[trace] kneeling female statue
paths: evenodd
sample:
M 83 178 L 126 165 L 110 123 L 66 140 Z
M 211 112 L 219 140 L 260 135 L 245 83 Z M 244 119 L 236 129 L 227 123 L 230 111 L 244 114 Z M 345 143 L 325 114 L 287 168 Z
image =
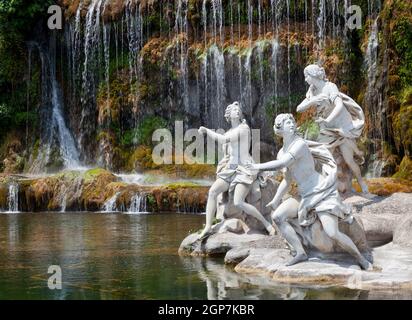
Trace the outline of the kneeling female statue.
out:
M 283 146 L 279 152 L 276 160 L 260 164 L 251 163 L 246 166 L 247 170 L 283 170 L 284 178 L 280 185 L 274 198 L 268 205 L 273 208 L 272 218 L 277 225 L 282 235 L 296 252 L 295 256 L 287 265 L 292 265 L 308 259 L 307 255 L 296 231 L 288 220 L 297 218 L 300 226 L 304 228 L 309 226 L 319 219 L 325 233 L 343 249 L 355 257 L 362 269 L 371 269 L 372 265 L 360 252 L 352 240 L 338 229 L 339 218 L 351 223 L 352 220 L 351 211 L 342 201 L 337 189 L 337 166 L 330 152 L 323 144 L 304 140 L 297 134 L 296 122 L 291 114 L 280 114 L 275 118 L 274 132 L 283 138 Z M 300 201 L 292 198 L 282 202 L 283 197 L 291 186 L 292 180 L 297 183 Z

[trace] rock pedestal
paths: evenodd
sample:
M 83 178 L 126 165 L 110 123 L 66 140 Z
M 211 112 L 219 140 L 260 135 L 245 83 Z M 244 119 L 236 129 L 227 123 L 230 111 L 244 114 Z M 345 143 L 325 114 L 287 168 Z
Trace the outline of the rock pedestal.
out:
M 354 258 L 343 252 L 321 231 L 321 225 L 317 222 L 302 233 L 310 242 L 309 260 L 289 267 L 285 265 L 292 257 L 283 239 L 279 236 L 269 236 L 261 234 L 250 234 L 242 233 L 243 222 L 233 219 L 221 223 L 217 228 L 217 233 L 202 241 L 197 240 L 197 234 L 190 235 L 182 242 L 179 253 L 189 255 L 224 255 L 225 263 L 234 265 L 237 273 L 263 276 L 273 281 L 294 284 L 337 286 L 363 290 L 376 289 L 382 290 L 389 289 L 412 290 L 412 244 L 411 240 L 412 228 L 412 194 L 398 193 L 388 197 L 375 197 L 371 199 L 367 199 L 357 196 L 346 199 L 344 203 L 352 205 L 355 219 L 352 224 L 341 222 L 339 226 L 340 230 L 350 236 L 363 254 L 369 254 L 374 266 L 373 271 L 361 271 Z

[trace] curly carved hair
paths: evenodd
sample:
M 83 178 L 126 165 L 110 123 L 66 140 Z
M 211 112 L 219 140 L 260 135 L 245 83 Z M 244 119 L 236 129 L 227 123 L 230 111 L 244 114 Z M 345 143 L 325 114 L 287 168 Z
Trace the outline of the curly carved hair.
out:
M 227 107 L 225 111 L 225 117 L 227 121 L 230 119 L 230 115 L 232 110 L 237 110 L 238 114 L 239 117 L 242 122 L 244 119 L 243 113 L 240 105 L 239 102 L 236 101 L 229 105 Z
M 282 128 L 285 121 L 290 119 L 291 120 L 292 120 L 296 129 L 296 122 L 292 114 L 288 113 L 282 113 L 284 114 L 280 114 L 275 118 L 275 122 L 274 124 L 277 129 L 281 129 Z
M 316 78 L 320 80 L 327 80 L 326 75 L 324 68 L 319 66 L 315 64 L 312 64 L 305 67 L 304 72 L 305 76 L 308 75 L 314 78 Z

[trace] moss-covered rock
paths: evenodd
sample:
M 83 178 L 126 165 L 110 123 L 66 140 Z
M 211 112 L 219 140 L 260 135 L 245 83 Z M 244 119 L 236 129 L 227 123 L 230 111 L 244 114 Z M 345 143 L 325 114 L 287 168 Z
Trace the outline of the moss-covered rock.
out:
M 398 178 L 375 178 L 373 179 L 368 179 L 366 182 L 368 186 L 370 193 L 380 196 L 387 196 L 391 195 L 395 193 L 412 193 L 412 182 L 409 180 Z M 361 192 L 360 186 L 356 181 L 353 184 L 354 189 L 358 192 Z
M 412 160 L 410 157 L 406 156 L 402 159 L 402 160 L 399 166 L 399 168 L 396 174 L 393 176 L 394 178 L 403 179 L 407 180 L 412 181 Z

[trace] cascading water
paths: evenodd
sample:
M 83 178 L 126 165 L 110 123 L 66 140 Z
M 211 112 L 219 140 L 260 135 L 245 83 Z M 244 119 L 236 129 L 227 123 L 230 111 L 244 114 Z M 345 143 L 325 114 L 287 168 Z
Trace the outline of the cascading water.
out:
M 80 148 L 83 148 L 86 143 L 88 136 L 95 126 L 95 122 L 93 118 L 93 115 L 95 107 L 95 102 L 90 98 L 96 96 L 96 88 L 95 84 L 97 75 L 95 66 L 98 61 L 98 54 L 96 54 L 96 50 L 100 41 L 99 33 L 100 15 L 100 10 L 101 0 L 92 0 L 91 4 L 90 4 L 86 15 L 84 47 L 84 59 L 82 77 L 81 101 L 82 107 L 80 123 L 80 134 L 78 142 Z
M 368 13 L 370 18 L 373 19 L 371 26 L 370 33 L 365 54 L 365 63 L 367 74 L 368 83 L 365 98 L 365 102 L 368 107 L 368 117 L 370 121 L 371 128 L 370 128 L 372 144 L 371 157 L 368 168 L 367 177 L 374 178 L 381 176 L 385 161 L 382 157 L 384 146 L 385 138 L 384 138 L 382 122 L 382 93 L 377 87 L 379 41 L 378 37 L 379 33 L 378 24 L 378 19 L 377 14 L 380 9 L 380 3 L 376 3 L 376 1 L 368 1 Z
M 294 111 L 292 96 L 300 95 L 306 84 L 298 85 L 294 76 L 301 71 L 296 68 L 311 52 L 310 43 L 319 51 L 325 48 L 327 39 L 339 40 L 343 34 L 343 16 L 348 14 L 349 0 L 286 1 L 276 0 L 239 1 L 205 0 L 193 4 L 187 0 L 176 0 L 167 2 L 126 0 L 115 16 L 110 12 L 113 8 L 111 0 L 80 0 L 77 10 L 69 22 L 65 43 L 71 47 L 69 51 L 70 86 L 69 91 L 81 98 L 77 105 L 82 114 L 75 130 L 82 159 L 88 159 L 108 168 L 112 168 L 113 157 L 106 157 L 107 153 L 114 153 L 116 146 L 112 138 L 115 133 L 120 140 L 124 131 L 137 129 L 146 114 L 156 113 L 171 118 L 176 114 L 183 119 L 197 119 L 211 128 L 217 128 L 226 126 L 223 116 L 225 104 L 235 100 L 241 101 L 251 124 L 260 127 L 265 120 L 268 102 L 273 103 L 271 117 L 279 111 Z M 150 84 L 144 82 L 150 70 L 145 63 L 151 53 L 162 71 L 159 77 L 159 88 L 164 88 L 160 93 L 158 101 L 148 106 L 141 98 Z M 131 103 L 133 112 L 118 109 L 121 123 L 112 123 L 110 115 L 100 122 L 100 112 L 105 100 L 109 109 L 115 99 L 121 99 L 121 103 Z M 146 45 L 153 39 L 168 42 L 163 51 L 157 51 Z M 121 77 L 129 81 L 129 90 L 113 93 Z M 197 27 L 192 24 L 198 18 Z M 314 41 L 309 40 L 311 32 Z
M 28 45 L 38 49 L 42 66 L 42 94 L 43 112 L 44 116 L 42 125 L 44 133 L 42 139 L 42 144 L 37 159 L 34 159 L 33 163 L 30 169 L 30 173 L 39 173 L 43 172 L 51 160 L 51 152 L 56 147 L 63 162 L 64 167 L 72 169 L 81 167 L 79 157 L 79 153 L 76 146 L 75 141 L 70 131 L 67 126 L 63 115 L 64 113 L 62 93 L 56 77 L 56 73 L 55 50 L 52 37 L 49 50 L 54 53 L 51 53 L 38 44 L 33 42 Z
M 15 213 L 19 212 L 19 199 L 18 195 L 19 191 L 19 187 L 17 183 L 11 183 L 9 186 L 8 191 L 8 195 L 7 199 L 8 205 L 8 210 L 7 212 L 11 213 Z
M 130 206 L 127 212 L 130 213 L 147 213 L 147 203 L 146 194 L 138 193 L 132 197 Z
M 116 193 L 115 195 L 110 198 L 104 203 L 103 207 L 103 211 L 109 213 L 118 211 L 117 210 L 117 206 L 116 202 L 118 197 L 120 193 Z

